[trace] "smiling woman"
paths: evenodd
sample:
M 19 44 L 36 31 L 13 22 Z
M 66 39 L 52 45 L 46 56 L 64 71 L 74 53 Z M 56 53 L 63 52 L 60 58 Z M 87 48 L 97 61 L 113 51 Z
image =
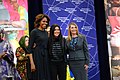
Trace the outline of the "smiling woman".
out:
M 67 48 L 69 56 L 69 63 L 68 61 L 70 69 L 72 72 L 74 76 L 75 80 L 88 80 L 88 76 L 87 75 L 89 63 L 90 61 L 89 56 L 89 52 L 87 43 L 86 38 L 83 34 L 79 34 L 78 27 L 76 23 L 72 22 L 69 24 L 68 31 L 67 46 Z M 79 74 L 81 75 L 78 75 Z
M 35 29 L 32 30 L 30 34 L 30 37 L 28 49 L 30 54 L 31 72 L 32 70 L 32 80 L 47 80 L 51 79 L 49 77 L 48 60 L 47 47 L 48 38 L 48 34 L 45 30 L 46 28 L 49 24 L 50 19 L 49 18 L 47 15 L 43 14 L 39 14 L 34 18 L 36 18 L 34 24 Z M 33 45 L 35 44 L 36 46 Z
M 51 80 L 57 80 L 57 77 L 58 75 L 58 79 L 61 80 L 66 80 L 66 70 L 67 66 L 66 61 L 66 55 L 65 44 L 65 40 L 62 35 L 61 30 L 59 25 L 55 24 L 53 24 L 50 29 L 49 44 L 48 42 L 49 54 L 50 66 Z

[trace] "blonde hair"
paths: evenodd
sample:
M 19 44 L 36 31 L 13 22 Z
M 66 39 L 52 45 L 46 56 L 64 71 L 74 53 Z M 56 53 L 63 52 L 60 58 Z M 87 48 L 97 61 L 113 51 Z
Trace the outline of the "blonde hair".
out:
M 74 25 L 77 29 L 77 30 L 76 34 L 79 35 L 79 32 L 77 24 L 73 22 L 71 22 L 68 27 L 68 35 L 67 40 L 70 41 L 71 41 L 72 37 L 72 35 L 70 29 L 71 25 Z

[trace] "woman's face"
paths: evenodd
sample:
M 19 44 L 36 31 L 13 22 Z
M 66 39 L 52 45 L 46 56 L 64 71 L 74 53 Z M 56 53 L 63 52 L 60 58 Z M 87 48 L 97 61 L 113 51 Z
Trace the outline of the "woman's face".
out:
M 77 34 L 77 27 L 74 25 L 70 25 L 70 30 L 71 34 Z
M 59 27 L 55 27 L 54 34 L 55 37 L 58 37 L 60 33 L 60 31 Z
M 46 29 L 46 27 L 48 23 L 48 21 L 46 17 L 44 17 L 40 22 L 40 26 L 42 29 Z
M 29 40 L 29 38 L 27 36 L 25 39 L 25 46 L 28 46 Z

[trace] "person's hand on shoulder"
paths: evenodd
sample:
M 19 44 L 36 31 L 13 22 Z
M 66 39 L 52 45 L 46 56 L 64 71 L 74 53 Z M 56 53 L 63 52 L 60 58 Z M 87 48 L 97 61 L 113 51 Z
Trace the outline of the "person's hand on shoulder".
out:
M 84 64 L 85 70 L 89 70 L 88 69 L 89 66 L 85 64 L 85 66 Z

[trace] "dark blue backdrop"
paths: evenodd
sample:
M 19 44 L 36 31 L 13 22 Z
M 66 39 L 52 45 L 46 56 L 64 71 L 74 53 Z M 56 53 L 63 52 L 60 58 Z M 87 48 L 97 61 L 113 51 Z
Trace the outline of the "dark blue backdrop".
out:
M 92 0 L 43 0 L 43 13 L 47 14 L 50 18 L 51 19 L 50 24 L 50 25 L 55 24 L 59 24 L 62 30 L 62 34 L 66 37 L 68 32 L 68 28 L 67 28 L 70 22 L 76 22 L 79 27 L 79 32 L 85 34 L 87 38 L 88 44 L 90 55 L 90 63 L 88 75 L 89 76 L 89 80 L 100 80 L 99 71 L 99 66 L 98 53 L 97 44 L 96 31 L 95 14 L 94 5 L 94 1 Z
M 111 80 L 110 77 L 109 65 L 108 51 L 107 44 L 107 40 L 105 18 L 104 4 L 104 0 L 73 0 L 69 0 L 70 5 L 73 9 L 74 8 L 80 12 L 77 12 L 78 16 L 80 14 L 83 14 L 83 12 L 79 10 L 81 9 L 76 9 L 77 6 L 75 8 L 75 5 L 79 5 L 82 6 L 84 4 L 85 4 L 84 7 L 90 7 L 89 13 L 84 13 L 85 17 L 84 16 L 85 20 L 89 20 L 88 21 L 80 20 L 82 19 L 78 18 L 77 17 L 78 21 L 82 21 L 81 22 L 77 22 L 78 25 L 80 23 L 79 27 L 80 31 L 81 32 L 87 36 L 88 41 L 91 60 L 91 63 L 89 71 L 89 79 L 92 80 Z M 47 0 L 43 0 L 43 3 L 42 0 L 28 0 L 28 5 L 29 27 L 30 31 L 34 28 L 34 24 L 35 16 L 41 13 L 43 13 L 43 6 L 47 5 L 44 8 L 44 13 L 48 14 L 49 13 L 45 11 L 50 11 L 46 9 L 55 4 L 50 5 L 50 3 L 46 1 L 49 1 Z M 68 0 L 56 0 L 55 2 L 57 2 L 55 6 L 60 5 L 61 5 L 63 6 L 63 9 L 61 10 L 65 9 L 68 5 L 66 4 Z M 73 14 L 68 13 L 71 14 L 68 16 L 69 22 L 67 23 L 68 20 L 65 22 L 60 22 L 60 24 L 58 25 L 62 26 L 62 23 L 64 23 L 64 27 L 66 28 L 68 23 L 72 20 L 70 16 L 71 15 Z M 90 29 L 89 27 L 82 28 L 80 27 L 86 26 L 84 25 L 88 23 L 89 23 L 90 25 Z M 67 31 L 63 30 L 63 35 L 65 31 L 65 36 L 67 35 Z M 60 16 L 66 17 L 67 16 L 63 16 L 65 11 L 62 12 L 64 13 L 59 12 L 63 15 Z M 66 11 L 71 9 L 67 8 Z M 56 14 L 53 15 L 56 15 L 57 14 L 54 12 L 51 12 Z M 90 16 L 91 16 L 91 18 L 87 17 Z M 53 18 L 51 17 L 51 19 L 55 19 Z M 95 45 L 94 47 L 93 49 L 93 45 Z M 54 0 L 52 0 L 53 2 L 54 3 Z M 43 5 L 41 4 L 46 3 Z M 61 4 L 64 4 L 64 7 L 63 5 Z M 77 7 L 80 8 L 82 8 L 81 7 Z M 73 12 L 76 13 L 76 11 Z M 89 14 L 92 13 L 92 15 Z M 96 25 L 95 22 L 95 20 L 96 21 Z M 77 16 L 77 15 L 73 15 L 76 16 Z M 82 17 L 81 15 L 79 16 Z M 57 20 L 56 23 L 58 22 Z M 91 23 L 93 23 L 95 24 L 92 24 Z M 89 35 L 92 34 L 94 35 Z M 99 65 L 98 63 L 99 60 Z M 99 76 L 100 73 L 100 78 Z M 63 2 L 65 1 L 65 3 Z M 72 7 L 71 5 L 72 3 Z M 95 11 L 94 9 L 95 7 Z M 83 8 L 82 10 L 84 10 Z M 69 11 L 71 12 L 73 11 Z M 89 22 L 91 22 L 90 24 Z M 71 1 L 73 2 L 70 2 Z M 88 31 L 85 31 L 86 30 Z

